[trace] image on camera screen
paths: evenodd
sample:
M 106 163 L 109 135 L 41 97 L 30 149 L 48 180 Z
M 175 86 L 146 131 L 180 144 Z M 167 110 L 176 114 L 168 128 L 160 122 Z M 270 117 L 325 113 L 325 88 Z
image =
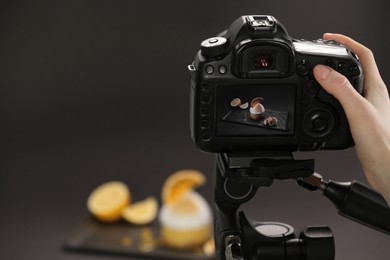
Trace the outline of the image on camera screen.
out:
M 217 85 L 216 101 L 217 105 L 216 110 L 217 115 L 216 120 L 216 135 L 221 137 L 236 136 L 254 136 L 258 137 L 265 136 L 290 136 L 294 134 L 294 119 L 295 105 L 296 87 L 292 85 Z

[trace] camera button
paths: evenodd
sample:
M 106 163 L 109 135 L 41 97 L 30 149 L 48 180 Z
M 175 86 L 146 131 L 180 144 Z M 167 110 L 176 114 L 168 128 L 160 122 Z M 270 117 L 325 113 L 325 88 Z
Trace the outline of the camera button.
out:
M 313 97 L 318 93 L 319 89 L 319 87 L 317 83 L 313 80 L 306 82 L 304 86 L 303 90 L 305 94 L 311 97 Z
M 313 118 L 312 126 L 313 124 L 313 130 L 317 132 L 321 132 L 325 130 L 327 127 L 328 122 L 327 121 L 325 118 L 317 117 L 319 118 Z
M 209 45 L 210 44 L 214 44 L 218 42 L 218 38 L 212 38 L 208 40 Z
M 211 136 L 209 132 L 203 132 L 202 135 L 202 140 L 205 141 L 210 141 L 211 140 Z
M 349 70 L 351 74 L 352 75 L 354 76 L 359 75 L 359 71 L 360 72 L 358 67 L 355 65 L 353 65 L 349 67 Z
M 203 91 L 209 91 L 210 89 L 210 83 L 206 81 L 202 83 L 202 88 L 201 86 L 202 90 Z
M 302 60 L 298 66 L 297 65 L 297 70 L 300 75 L 307 75 L 310 71 L 311 67 L 310 65 L 306 60 Z
M 201 124 L 201 128 L 206 129 L 210 128 L 210 120 L 206 117 L 204 118 L 202 118 L 200 124 Z
M 207 116 L 211 113 L 210 112 L 209 106 L 205 105 L 206 106 L 202 106 L 201 111 L 201 115 Z
M 227 67 L 224 65 L 220 65 L 222 66 L 219 66 L 218 70 L 220 74 L 226 74 L 227 72 Z
M 209 74 L 213 74 L 214 72 L 214 67 L 211 65 L 207 65 L 205 69 L 206 73 Z
M 346 63 L 342 62 L 339 62 L 338 65 L 339 70 L 343 71 L 343 69 L 344 71 L 347 66 Z
M 201 103 L 204 104 L 209 104 L 211 101 L 211 96 L 208 94 L 203 94 L 201 97 Z
M 330 58 L 329 58 L 325 61 L 325 65 L 326 65 L 334 69 L 335 67 L 335 65 L 334 61 Z

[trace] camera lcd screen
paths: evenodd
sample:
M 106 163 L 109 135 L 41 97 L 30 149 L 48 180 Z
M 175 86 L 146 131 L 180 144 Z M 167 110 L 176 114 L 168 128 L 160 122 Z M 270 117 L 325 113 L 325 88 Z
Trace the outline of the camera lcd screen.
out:
M 296 89 L 296 85 L 218 85 L 216 88 L 216 136 L 223 137 L 239 137 L 254 136 L 258 137 L 267 136 L 290 136 L 294 134 L 294 119 L 295 109 Z

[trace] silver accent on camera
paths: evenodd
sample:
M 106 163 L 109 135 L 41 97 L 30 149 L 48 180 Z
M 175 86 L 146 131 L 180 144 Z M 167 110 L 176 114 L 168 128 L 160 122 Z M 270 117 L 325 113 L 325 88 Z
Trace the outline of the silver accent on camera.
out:
M 348 52 L 346 48 L 342 45 L 330 44 L 326 44 L 314 42 L 306 41 L 296 41 L 294 42 L 293 43 L 294 47 L 297 52 L 307 54 L 323 55 L 334 56 L 348 56 Z
M 248 15 L 247 20 L 252 29 L 256 30 L 260 30 L 272 28 L 276 26 L 276 22 L 273 16 L 266 16 L 249 16 Z

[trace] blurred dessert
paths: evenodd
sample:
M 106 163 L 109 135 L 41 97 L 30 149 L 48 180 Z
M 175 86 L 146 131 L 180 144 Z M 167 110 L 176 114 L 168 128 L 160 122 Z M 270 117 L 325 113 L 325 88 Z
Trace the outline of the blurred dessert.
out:
M 170 247 L 181 249 L 186 249 L 202 245 L 212 237 L 212 215 L 210 207 L 206 200 L 198 193 L 192 189 L 201 185 L 205 182 L 205 177 L 201 172 L 194 170 L 182 170 L 171 175 L 165 182 L 163 186 L 162 197 L 163 203 L 159 213 L 160 233 L 162 243 Z
M 209 206 L 206 200 L 198 193 L 194 191 L 188 191 L 182 196 L 178 202 L 172 205 L 163 205 L 160 211 L 159 220 L 161 227 L 160 235 L 163 243 L 168 246 L 176 248 L 189 248 L 202 245 L 210 239 L 212 227 L 212 214 Z

